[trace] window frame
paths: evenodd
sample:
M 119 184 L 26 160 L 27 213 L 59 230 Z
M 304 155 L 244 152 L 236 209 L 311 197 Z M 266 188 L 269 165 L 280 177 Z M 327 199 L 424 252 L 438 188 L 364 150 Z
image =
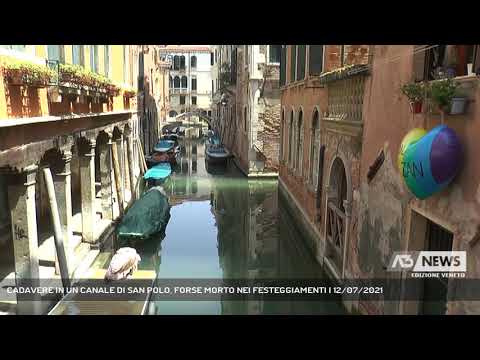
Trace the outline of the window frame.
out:
M 266 60 L 267 64 L 278 65 L 280 65 L 281 59 L 282 45 L 267 45 L 267 53 Z M 271 47 L 274 46 L 279 46 L 279 52 L 278 56 L 279 56 L 278 62 L 272 61 L 271 60 Z

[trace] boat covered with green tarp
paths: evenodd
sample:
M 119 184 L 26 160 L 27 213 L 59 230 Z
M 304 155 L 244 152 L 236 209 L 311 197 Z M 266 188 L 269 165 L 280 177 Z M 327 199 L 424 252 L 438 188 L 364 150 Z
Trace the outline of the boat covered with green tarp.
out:
M 155 186 L 146 191 L 132 206 L 127 212 L 118 228 L 117 233 L 120 238 L 127 238 L 146 239 L 156 234 L 164 232 L 170 218 L 170 206 L 166 195 L 161 187 Z

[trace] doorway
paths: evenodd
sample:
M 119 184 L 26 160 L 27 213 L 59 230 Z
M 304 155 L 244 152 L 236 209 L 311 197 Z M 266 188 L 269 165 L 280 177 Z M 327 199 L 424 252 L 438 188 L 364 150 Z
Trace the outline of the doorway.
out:
M 423 289 L 423 300 L 420 309 L 420 314 L 425 315 L 442 315 L 446 314 L 447 308 L 448 282 L 448 278 L 438 277 L 440 278 L 428 278 L 424 280 Z M 453 243 L 453 234 L 439 225 L 427 219 L 426 236 L 426 251 L 452 251 Z M 432 299 L 434 301 L 429 301 L 428 299 Z

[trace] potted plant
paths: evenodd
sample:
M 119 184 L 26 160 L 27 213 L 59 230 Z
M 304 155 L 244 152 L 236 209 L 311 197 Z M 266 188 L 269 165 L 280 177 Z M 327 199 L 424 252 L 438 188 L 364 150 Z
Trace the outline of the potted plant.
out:
M 461 90 L 457 89 L 454 96 L 452 97 L 451 102 L 450 113 L 451 115 L 455 115 L 464 114 L 466 110 L 468 99 L 467 95 Z
M 452 100 L 456 93 L 458 85 L 452 79 L 448 78 L 443 80 L 434 81 L 430 84 L 429 93 L 433 102 L 442 113 L 448 113 L 450 110 L 452 104 Z
M 402 93 L 409 99 L 410 107 L 412 112 L 416 114 L 422 112 L 422 106 L 425 95 L 425 85 L 422 83 L 407 83 L 409 84 L 404 84 L 401 88 Z

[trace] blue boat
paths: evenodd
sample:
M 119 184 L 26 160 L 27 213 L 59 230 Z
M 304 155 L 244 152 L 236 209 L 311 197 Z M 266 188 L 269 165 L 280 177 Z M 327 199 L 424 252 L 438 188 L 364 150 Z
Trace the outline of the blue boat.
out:
M 159 152 L 161 153 L 170 151 L 174 149 L 175 145 L 175 141 L 171 140 L 161 140 L 155 145 L 154 150 L 154 151 Z
M 166 162 L 164 162 L 151 167 L 144 175 L 144 179 L 149 182 L 157 182 L 162 183 L 171 175 L 172 171 L 170 163 Z

